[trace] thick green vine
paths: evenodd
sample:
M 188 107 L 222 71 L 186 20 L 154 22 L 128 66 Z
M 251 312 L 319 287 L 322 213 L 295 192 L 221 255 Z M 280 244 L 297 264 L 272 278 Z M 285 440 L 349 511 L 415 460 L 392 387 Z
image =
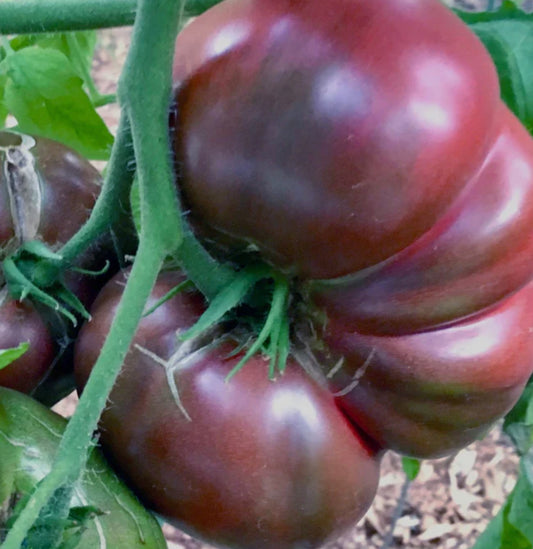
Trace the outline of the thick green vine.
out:
M 15 2 L 7 1 L 0 1 L 0 34 L 19 34 L 84 30 L 132 25 L 135 21 L 138 0 L 20 0 Z M 221 0 L 187 0 L 184 7 L 186 16 L 196 16 Z
M 103 194 L 106 198 L 102 200 L 89 226 L 100 228 L 105 224 L 100 217 L 107 207 L 116 207 L 109 198 L 120 194 L 115 187 L 129 184 L 118 171 L 123 160 L 130 154 L 127 150 L 131 132 L 141 192 L 141 206 L 143 225 L 137 256 L 114 322 L 87 386 L 62 440 L 53 470 L 36 489 L 28 503 L 9 532 L 2 549 L 19 549 L 27 533 L 51 497 L 59 489 L 75 481 L 84 467 L 98 420 L 131 342 L 137 325 L 164 258 L 178 248 L 182 238 L 180 219 L 170 163 L 167 123 L 167 116 L 171 87 L 171 65 L 183 2 L 172 0 L 140 0 L 134 30 L 132 45 L 119 87 L 119 96 L 123 109 L 121 135 L 117 140 Z M 87 227 L 79 239 L 64 248 L 65 257 L 70 257 L 87 241 L 93 239 Z

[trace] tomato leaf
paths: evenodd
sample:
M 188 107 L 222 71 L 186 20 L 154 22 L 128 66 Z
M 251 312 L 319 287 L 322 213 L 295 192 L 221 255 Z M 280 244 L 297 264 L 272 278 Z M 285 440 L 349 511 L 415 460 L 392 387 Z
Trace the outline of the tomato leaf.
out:
M 521 455 L 525 455 L 533 446 L 533 384 L 531 381 L 522 394 L 518 402 L 507 415 L 504 422 L 504 430 L 510 436 Z
M 0 370 L 6 367 L 17 359 L 25 353 L 29 348 L 29 342 L 22 342 L 17 347 L 6 349 L 0 349 Z
M 97 90 L 91 75 L 92 60 L 94 55 L 94 51 L 96 46 L 97 36 L 95 31 L 85 31 L 81 32 L 55 33 L 32 34 L 20 35 L 14 37 L 10 42 L 12 49 L 16 51 L 32 46 L 36 46 L 45 49 L 54 49 L 61 52 L 68 58 L 77 74 L 83 79 L 92 100 L 100 96 Z
M 5 103 L 10 112 L 16 117 L 22 132 L 31 133 L 54 139 L 72 147 L 88 158 L 104 160 L 108 158 L 113 139 L 106 126 L 94 108 L 89 98 L 82 88 L 83 81 L 78 75 L 65 55 L 57 50 L 46 50 L 33 46 L 10 54 L 6 59 L 8 79 L 5 88 Z
M 491 522 L 485 531 L 478 539 L 473 549 L 533 549 L 533 522 L 531 518 L 533 511 L 533 454 L 530 453 L 522 458 L 520 465 L 520 474 L 516 485 L 500 512 Z
M 421 464 L 420 460 L 408 457 L 402 457 L 402 466 L 405 473 L 409 480 L 412 481 L 416 478 L 420 470 Z
M 529 130 L 533 132 L 533 67 L 531 63 L 533 56 L 533 14 L 529 20 L 502 20 L 495 22 L 479 23 L 471 26 L 491 54 L 497 69 L 500 83 L 502 98 L 509 107 Z
M 4 99 L 4 92 L 7 79 L 7 74 L 3 73 L 2 68 L 2 64 L 0 61 L 0 128 L 4 127 L 9 112 L 5 104 Z

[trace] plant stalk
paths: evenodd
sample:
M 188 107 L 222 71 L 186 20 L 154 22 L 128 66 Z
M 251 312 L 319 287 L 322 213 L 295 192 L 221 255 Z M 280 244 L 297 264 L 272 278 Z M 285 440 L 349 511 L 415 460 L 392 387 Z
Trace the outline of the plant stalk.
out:
M 19 549 L 31 527 L 55 491 L 76 481 L 84 468 L 98 420 L 130 345 L 164 258 L 178 248 L 182 238 L 177 196 L 173 183 L 168 134 L 168 110 L 171 92 L 171 66 L 176 35 L 178 30 L 184 1 L 168 0 L 140 0 L 132 42 L 119 88 L 119 94 L 123 107 L 121 128 L 125 135 L 117 138 L 112 156 L 112 165 L 94 219 L 87 224 L 98 229 L 105 225 L 104 213 L 120 205 L 113 201 L 117 195 L 113 185 L 119 185 L 117 169 L 130 154 L 128 150 L 130 127 L 137 164 L 141 198 L 142 229 L 138 252 L 114 321 L 76 410 L 69 423 L 61 442 L 52 471 L 42 481 L 8 533 L 2 549 Z M 86 229 L 78 241 L 64 246 L 63 253 L 67 257 L 92 238 L 90 230 Z
M 137 8 L 137 0 L 0 0 L 0 34 L 21 34 L 51 32 L 59 32 L 96 29 L 132 25 L 135 19 Z M 190 17 L 199 15 L 222 0 L 187 0 L 185 7 L 185 16 Z

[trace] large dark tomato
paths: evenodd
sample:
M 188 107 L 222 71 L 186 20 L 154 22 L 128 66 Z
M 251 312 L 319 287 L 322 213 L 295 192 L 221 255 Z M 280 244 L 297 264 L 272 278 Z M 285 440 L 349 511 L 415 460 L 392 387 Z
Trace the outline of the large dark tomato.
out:
M 176 87 L 175 150 L 180 173 L 180 186 L 196 224 L 253 245 L 274 263 L 305 278 L 335 278 L 375 265 L 403 249 L 427 232 L 469 185 L 484 160 L 501 124 L 498 80 L 490 58 L 474 34 L 438 0 L 308 0 L 226 0 L 197 19 L 178 36 L 174 69 Z
M 16 250 L 18 246 L 32 240 L 39 240 L 56 249 L 70 238 L 87 220 L 100 188 L 100 175 L 91 164 L 69 148 L 47 139 L 33 137 L 5 130 L 0 132 L 0 246 L 2 250 L 2 258 Z M 37 310 L 29 300 L 23 303 L 12 301 L 5 288 L 0 293 L 0 349 L 15 347 L 24 342 L 30 343 L 29 350 L 10 365 L 0 371 L 0 385 L 28 393 L 34 390 L 55 361 L 59 348 L 55 340 L 59 338 L 66 341 L 72 334 L 67 325 L 52 311 Z M 67 284 L 87 305 L 94 296 L 94 284 L 74 273 L 67 275 Z M 80 262 L 80 266 L 89 267 L 95 253 L 92 249 Z
M 533 368 L 533 292 L 529 285 L 533 275 L 533 139 L 499 98 L 499 87 L 490 58 L 473 33 L 438 0 L 344 0 L 295 2 L 288 0 L 227 0 L 195 21 L 178 37 L 174 70 L 176 83 L 175 148 L 180 187 L 198 233 L 215 240 L 223 250 L 249 247 L 279 267 L 299 276 L 304 305 L 314 320 L 318 341 L 312 343 L 339 404 L 355 424 L 385 447 L 416 456 L 440 456 L 454 451 L 476 438 L 513 405 Z
M 101 420 L 101 441 L 114 463 L 147 505 L 193 535 L 219 546 L 248 549 L 315 548 L 344 531 L 363 515 L 373 499 L 379 474 L 379 455 L 341 413 L 328 391 L 314 382 L 293 358 L 289 360 L 286 373 L 274 381 L 268 380 L 268 363 L 260 356 L 254 356 L 229 383 L 224 379 L 243 354 L 231 356 L 236 344 L 229 336 L 219 335 L 193 342 L 181 342 L 176 335 L 197 320 L 205 305 L 197 293 L 184 292 L 174 297 L 141 321 L 135 339 Z M 117 277 L 106 286 L 95 302 L 91 321 L 83 328 L 76 346 L 76 372 L 80 387 L 84 385 L 106 336 L 123 289 L 123 278 Z M 160 277 L 148 306 L 183 279 L 181 275 L 166 273 Z

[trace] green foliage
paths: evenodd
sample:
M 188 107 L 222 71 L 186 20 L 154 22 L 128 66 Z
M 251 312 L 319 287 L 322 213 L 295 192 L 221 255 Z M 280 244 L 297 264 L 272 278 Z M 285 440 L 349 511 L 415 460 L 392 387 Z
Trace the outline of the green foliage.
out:
M 533 445 L 533 383 L 530 382 L 521 396 L 518 402 L 505 418 L 504 429 L 512 439 L 518 451 L 522 455 L 528 454 Z
M 533 549 L 533 522 L 531 518 L 533 511 L 533 455 L 529 454 L 522 458 L 520 466 L 520 474 L 516 486 L 500 512 L 477 541 L 473 549 Z
M 533 58 L 533 17 L 531 21 L 514 20 L 475 24 L 473 28 L 492 56 L 498 71 L 501 89 L 502 98 L 510 108 L 530 131 L 533 131 L 533 66 L 531 62 Z
M 497 23 L 501 21 L 518 20 L 529 21 L 533 20 L 533 14 L 527 13 L 521 9 L 522 2 L 511 0 L 503 0 L 501 6 L 495 10 L 475 12 L 465 11 L 458 9 L 454 10 L 461 19 L 466 23 L 470 25 L 481 23 L 492 22 Z
M 44 49 L 37 46 L 31 46 L 8 54 L 2 63 L 6 66 L 7 80 L 4 89 L 4 105 L 18 120 L 18 127 L 21 131 L 55 139 L 72 147 L 88 158 L 97 159 L 108 159 L 113 139 L 106 126 L 95 110 L 89 98 L 83 89 L 83 82 L 64 53 L 55 49 Z
M 421 464 L 420 460 L 414 458 L 406 457 L 402 457 L 402 466 L 405 473 L 408 479 L 412 481 L 417 477 L 420 470 Z
M 6 349 L 0 349 L 0 370 L 6 367 L 24 354 L 28 350 L 29 346 L 29 342 L 22 342 L 17 347 Z
M 7 117 L 9 113 L 4 101 L 4 95 L 5 85 L 7 81 L 7 75 L 0 72 L 0 128 L 6 125 L 5 124 Z
M 491 55 L 497 69 L 500 83 L 502 99 L 517 116 L 531 133 L 533 130 L 533 65 L 531 61 L 533 57 L 533 14 L 522 11 L 518 3 L 508 0 L 504 0 L 500 9 L 488 12 L 468 12 L 456 11 L 478 36 Z

